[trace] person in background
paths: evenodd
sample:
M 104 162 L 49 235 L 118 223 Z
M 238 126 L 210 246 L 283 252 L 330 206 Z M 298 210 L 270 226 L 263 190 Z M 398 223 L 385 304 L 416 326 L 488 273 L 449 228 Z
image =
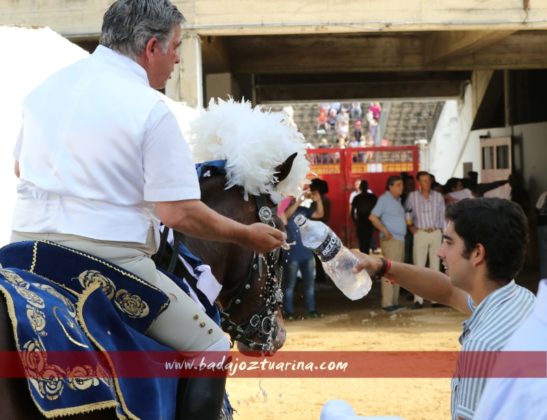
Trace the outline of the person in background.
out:
M 310 187 L 310 191 L 319 193 L 323 207 L 323 216 L 316 216 L 312 215 L 309 219 L 320 221 L 328 225 L 330 216 L 330 199 L 326 196 L 329 190 L 327 181 L 322 180 L 319 178 L 315 178 L 311 180 Z M 321 262 L 315 254 L 315 261 L 316 275 L 315 282 L 321 284 L 327 284 L 330 280 L 324 270 Z
M 373 226 L 369 218 L 371 212 L 377 201 L 377 197 L 372 193 L 368 192 L 368 182 L 365 180 L 361 180 L 359 186 L 361 193 L 355 196 L 351 204 L 351 216 L 356 226 L 356 230 L 359 243 L 359 250 L 367 254 L 370 252 L 373 232 Z
M 422 267 L 392 261 L 356 252 L 360 261 L 354 270 L 367 269 L 372 276 L 388 276 L 407 290 L 431 300 L 448 305 L 470 317 L 463 322 L 463 330 L 459 340 L 462 346 L 456 373 L 452 380 L 451 412 L 453 420 L 472 419 L 484 389 L 487 373 L 484 368 L 492 365 L 496 352 L 504 348 L 512 335 L 531 313 L 536 299 L 530 291 L 516 284 L 514 279 L 523 267 L 528 233 L 527 219 L 519 206 L 505 199 L 493 198 L 462 199 L 446 208 L 447 225 L 443 235 L 443 242 L 438 254 L 446 268 L 446 274 Z M 514 417 L 495 417 L 502 419 L 522 418 L 518 415 Z M 476 419 L 484 420 L 485 416 Z
M 360 187 L 362 180 L 360 179 L 358 179 L 354 181 L 354 188 L 351 192 L 349 196 L 350 212 L 351 214 L 351 205 L 355 197 L 361 193 L 361 191 Z
M 440 247 L 442 239 L 442 231 L 444 224 L 445 203 L 442 194 L 431 189 L 432 179 L 429 173 L 424 171 L 419 171 L 416 177 L 419 184 L 419 190 L 411 192 L 408 197 L 405 204 L 407 212 L 410 212 L 412 219 L 412 223 L 409 227 L 410 232 L 412 233 L 414 242 L 413 246 L 414 250 L 413 255 L 414 264 L 420 267 L 425 267 L 429 258 L 429 267 L 433 269 L 440 270 L 440 263 L 437 252 Z M 423 306 L 423 299 L 420 295 L 415 295 L 413 309 L 421 309 Z
M 401 203 L 401 197 L 403 190 L 403 182 L 400 176 L 395 175 L 388 178 L 386 188 L 386 192 L 380 196 L 376 204 L 372 210 L 369 218 L 374 227 L 380 231 L 381 235 L 381 244 L 382 254 L 388 259 L 402 262 L 404 259 L 404 237 L 406 232 L 405 211 Z M 402 307 L 398 304 L 399 296 L 399 285 L 391 282 L 387 277 L 383 277 L 381 280 L 382 304 L 382 308 L 389 313 L 399 311 Z
M 296 216 L 301 214 L 308 218 L 314 218 L 318 219 L 322 218 L 324 212 L 321 197 L 318 191 L 314 190 L 303 194 L 289 205 L 284 212 L 284 217 L 287 221 L 286 227 L 287 235 L 287 242 L 292 245 L 289 250 L 285 251 L 285 268 L 284 272 L 285 276 L 284 299 L 284 318 L 288 320 L 295 320 L 294 305 L 294 293 L 296 285 L 298 271 L 300 271 L 304 285 L 305 303 L 307 311 L 305 317 L 312 318 L 317 318 L 322 316 L 315 308 L 315 282 L 313 274 L 313 270 L 314 256 L 311 250 L 303 246 L 299 230 L 294 220 Z M 307 207 L 303 205 L 306 199 L 312 199 L 312 205 Z

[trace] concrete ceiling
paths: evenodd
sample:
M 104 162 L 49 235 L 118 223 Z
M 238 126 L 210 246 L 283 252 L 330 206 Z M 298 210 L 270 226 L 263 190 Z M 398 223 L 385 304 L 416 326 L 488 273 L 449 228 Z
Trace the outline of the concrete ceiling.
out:
M 525 69 L 547 68 L 547 30 L 524 31 L 506 30 L 403 32 L 297 35 L 241 36 L 202 36 L 202 58 L 204 75 L 227 72 L 236 75 L 251 75 L 257 102 L 267 102 L 305 100 L 368 98 L 442 98 L 457 97 L 461 94 L 466 83 L 470 82 L 472 70 Z

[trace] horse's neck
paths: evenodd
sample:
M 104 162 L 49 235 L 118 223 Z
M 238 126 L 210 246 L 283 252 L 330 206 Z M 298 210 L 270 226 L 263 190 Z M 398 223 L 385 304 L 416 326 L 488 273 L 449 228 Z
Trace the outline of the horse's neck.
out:
M 243 280 L 249 268 L 252 258 L 253 252 L 232 243 L 215 242 L 187 237 L 185 242 L 192 252 L 198 256 L 206 263 L 211 266 L 212 272 L 225 289 L 230 289 L 234 285 Z M 220 214 L 244 224 L 249 224 L 257 221 L 256 209 L 252 200 L 244 201 L 242 188 L 232 188 L 225 191 L 225 181 L 223 176 L 212 176 L 200 180 L 201 198 L 205 204 Z

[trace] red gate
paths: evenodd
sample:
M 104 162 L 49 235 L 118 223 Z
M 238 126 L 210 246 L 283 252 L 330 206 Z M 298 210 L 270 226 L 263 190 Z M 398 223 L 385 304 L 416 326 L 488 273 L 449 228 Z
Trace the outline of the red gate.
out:
M 307 156 L 311 164 L 311 178 L 318 177 L 328 182 L 329 188 L 328 197 L 331 203 L 329 225 L 345 243 L 356 247 L 355 230 L 349 214 L 350 207 L 349 196 L 353 190 L 355 181 L 363 179 L 367 180 L 370 188 L 378 197 L 385 191 L 386 181 L 389 176 L 405 172 L 414 177 L 419 168 L 419 150 L 417 146 L 388 146 L 384 147 L 370 147 L 341 149 L 335 148 L 307 149 Z

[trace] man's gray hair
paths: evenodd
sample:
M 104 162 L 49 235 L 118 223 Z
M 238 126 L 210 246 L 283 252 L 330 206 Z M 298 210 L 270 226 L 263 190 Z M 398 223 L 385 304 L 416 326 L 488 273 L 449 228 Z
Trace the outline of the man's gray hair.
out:
M 163 52 L 166 53 L 174 26 L 184 22 L 184 18 L 181 12 L 168 0 L 116 0 L 104 14 L 100 44 L 134 59 L 141 55 L 145 49 L 147 43 L 153 36 L 157 39 Z

